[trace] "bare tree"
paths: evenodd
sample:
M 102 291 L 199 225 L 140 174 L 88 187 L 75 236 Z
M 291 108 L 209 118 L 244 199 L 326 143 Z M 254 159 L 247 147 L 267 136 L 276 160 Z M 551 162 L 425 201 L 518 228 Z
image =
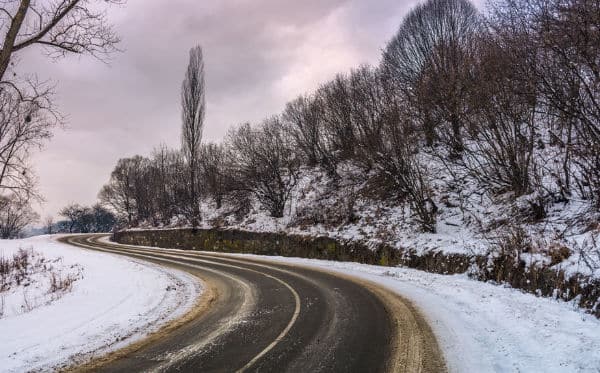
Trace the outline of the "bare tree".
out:
M 527 48 L 523 44 L 503 43 L 495 37 L 489 36 L 482 43 L 478 64 L 474 67 L 477 77 L 477 83 L 473 90 L 472 115 L 467 126 L 465 137 L 469 139 L 463 159 L 456 163 L 467 167 L 472 175 L 486 186 L 492 194 L 511 192 L 516 196 L 532 193 L 532 184 L 535 168 L 534 159 L 535 137 L 543 118 L 540 114 L 541 109 L 536 90 L 536 85 L 532 70 L 522 75 L 529 63 Z
M 118 161 L 117 165 L 111 174 L 108 184 L 102 187 L 98 197 L 102 203 L 110 207 L 131 226 L 135 222 L 138 220 L 137 208 L 138 204 L 135 198 L 135 185 L 136 175 L 139 171 L 139 167 L 140 159 L 135 157 L 133 158 L 125 158 Z
M 354 128 L 356 142 L 355 147 L 355 162 L 360 165 L 368 172 L 373 168 L 373 156 L 381 147 L 381 143 L 383 139 L 383 130 L 389 115 L 394 113 L 389 113 L 389 101 L 377 71 L 370 66 L 364 65 L 352 71 L 350 75 L 350 86 L 352 109 L 352 121 Z
M 436 232 L 437 213 L 438 209 L 433 200 L 433 194 L 429 176 L 424 162 L 419 159 L 419 145 L 423 143 L 419 138 L 419 134 L 406 111 L 411 109 L 391 96 L 385 99 L 385 105 L 379 105 L 375 111 L 380 125 L 379 141 L 375 143 L 376 147 L 371 148 L 366 155 L 371 158 L 375 169 L 375 176 L 370 179 L 370 183 L 379 193 L 383 198 L 391 198 L 409 206 L 422 230 L 426 232 Z
M 31 207 L 28 200 L 17 195 L 11 195 L 9 196 L 0 196 L 0 238 L 6 239 L 9 238 L 18 238 L 22 233 L 24 228 L 38 220 L 39 216 Z
M 301 96 L 287 104 L 282 116 L 282 120 L 293 137 L 296 145 L 302 152 L 306 158 L 307 165 L 313 167 L 319 163 L 321 156 L 321 144 L 322 138 L 321 133 L 322 129 L 320 108 L 315 102 L 313 98 L 306 96 Z
M 84 212 L 84 207 L 78 204 L 71 204 L 66 206 L 60 210 L 59 215 L 65 217 L 68 221 L 68 233 L 72 233 L 77 230 L 77 225 L 80 219 Z
M 189 173 L 189 180 L 188 180 L 191 209 L 191 215 L 189 217 L 193 227 L 197 226 L 200 220 L 199 201 L 198 178 L 197 172 L 205 113 L 205 94 L 204 65 L 202 49 L 199 45 L 190 50 L 188 66 L 181 90 L 182 120 L 182 147 L 184 156 L 187 162 Z
M 113 213 L 97 203 L 93 205 L 89 211 L 91 211 L 92 218 L 93 224 L 91 231 L 97 233 L 102 233 L 111 232 L 116 223 L 117 223 L 115 215 Z
M 178 199 L 184 194 L 178 190 L 185 184 L 180 181 L 183 168 L 181 162 L 181 154 L 177 151 L 169 149 L 163 145 L 154 149 L 150 162 L 150 169 L 148 177 L 146 181 L 150 186 L 154 212 L 159 221 L 155 221 L 155 226 L 160 222 L 167 225 L 173 216 L 175 216 L 179 208 L 179 203 Z
M 600 207 L 600 88 L 600 35 L 597 30 L 600 19 L 600 5 L 597 1 L 575 0 L 499 0 L 490 2 L 489 28 L 504 48 L 512 46 L 512 51 L 508 54 L 527 57 L 509 67 L 515 76 L 511 78 L 512 84 L 521 89 L 526 80 L 535 90 L 536 108 L 544 117 L 538 116 L 536 123 L 544 125 L 541 132 L 545 143 L 551 146 L 546 151 L 546 158 L 551 151 L 556 161 L 542 165 L 547 174 L 551 175 L 558 191 L 558 199 L 565 201 L 574 193 L 579 192 L 579 196 L 593 201 Z
M 497 28 L 517 30 L 518 33 L 497 32 L 510 41 L 521 35 L 526 35 L 526 43 L 535 53 L 535 58 L 530 59 L 530 68 L 535 78 L 540 101 L 546 106 L 547 113 L 553 117 L 558 125 L 552 128 L 552 140 L 561 146 L 562 158 L 562 177 L 558 179 L 568 194 L 577 188 L 581 197 L 595 201 L 596 207 L 600 207 L 600 60 L 600 35 L 597 28 L 600 23 L 600 5 L 597 1 L 577 0 L 535 0 L 529 1 L 507 0 L 500 3 L 494 3 L 494 24 Z
M 464 124 L 465 117 L 468 113 L 468 98 L 470 63 L 476 50 L 476 41 L 480 23 L 477 9 L 467 0 L 429 0 L 415 7 L 404 20 L 395 37 L 388 43 L 383 56 L 382 67 L 401 94 L 407 97 L 415 109 L 415 114 L 421 122 L 428 143 L 432 144 L 439 135 L 446 136 L 454 157 L 460 155 L 462 148 L 461 130 Z M 439 124 L 449 124 L 449 136 L 443 131 L 439 131 Z
M 200 169 L 201 181 L 204 186 L 206 191 L 214 200 L 217 209 L 221 208 L 223 200 L 227 187 L 228 176 L 229 166 L 228 168 L 229 155 L 226 148 L 220 144 L 209 143 L 201 146 Z
M 350 159 L 355 155 L 356 132 L 352 119 L 352 107 L 350 83 L 348 77 L 342 74 L 338 74 L 335 79 L 327 83 L 320 87 L 316 94 L 316 99 L 319 103 L 321 107 L 322 120 L 324 124 L 323 132 L 330 157 L 330 163 L 337 163 L 338 161 Z
M 116 44 L 120 41 L 107 22 L 105 14 L 99 7 L 91 5 L 89 0 L 62 0 L 49 2 L 43 1 L 19 0 L 3 1 L 0 13 L 3 19 L 2 26 L 5 32 L 0 57 L 0 80 L 4 81 L 5 74 L 10 66 L 11 59 L 13 54 L 34 45 L 38 45 L 44 47 L 47 54 L 53 57 L 59 57 L 70 53 L 81 54 L 86 53 L 101 58 L 116 50 Z M 124 3 L 120 0 L 104 0 L 97 3 Z
M 60 122 L 60 118 L 52 107 L 50 91 L 37 92 L 35 86 L 31 86 L 29 91 L 31 95 L 27 97 L 22 97 L 20 92 L 10 87 L 0 88 L 0 192 L 18 194 L 27 199 L 35 194 L 35 180 L 28 163 L 29 153 L 33 147 L 42 145 L 43 141 L 51 137 L 51 129 Z
M 171 224 L 173 218 L 181 216 L 190 217 L 189 190 L 189 170 L 180 152 L 162 146 L 154 150 L 151 158 L 144 157 L 137 155 L 130 158 L 120 159 L 112 172 L 108 183 L 102 187 L 98 196 L 102 204 L 112 210 L 120 220 L 129 226 L 136 226 L 140 224 L 151 224 L 155 226 Z
M 61 122 L 61 118 L 54 108 L 52 100 L 52 89 L 46 83 L 38 81 L 35 76 L 21 76 L 15 68 L 15 55 L 31 47 L 37 46 L 42 47 L 46 54 L 54 59 L 69 54 L 89 54 L 102 60 L 115 50 L 119 40 L 108 23 L 102 7 L 92 3 L 106 4 L 123 2 L 119 0 L 61 0 L 51 1 L 7 0 L 0 3 L 0 26 L 2 41 L 0 52 L 0 194 L 24 194 L 27 201 L 35 192 L 35 179 L 27 162 L 30 150 L 34 146 L 41 146 L 51 135 L 51 129 Z
M 45 234 L 53 234 L 54 232 L 54 226 L 55 222 L 53 216 L 49 215 L 44 219 L 44 228 Z
M 259 128 L 255 129 L 251 128 L 249 124 L 244 125 L 229 134 L 228 141 L 233 151 L 234 158 L 232 171 L 235 175 L 238 190 L 245 191 L 255 196 L 265 209 L 274 217 L 282 217 L 286 206 L 291 197 L 291 193 L 299 178 L 300 160 L 292 148 L 292 141 L 288 133 L 283 130 L 279 117 L 271 117 L 263 122 Z
M 114 214 L 99 204 L 96 204 L 90 207 L 77 204 L 72 204 L 62 208 L 59 214 L 67 219 L 66 225 L 69 233 L 99 233 L 110 232 L 116 223 L 116 219 Z

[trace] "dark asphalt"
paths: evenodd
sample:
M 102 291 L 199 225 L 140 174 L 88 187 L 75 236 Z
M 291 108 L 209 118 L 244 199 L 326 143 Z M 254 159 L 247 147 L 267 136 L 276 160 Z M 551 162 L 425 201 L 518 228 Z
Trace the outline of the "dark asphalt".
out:
M 158 339 L 100 367 L 94 366 L 93 371 L 112 372 L 166 371 L 181 372 L 234 372 L 238 371 L 277 372 L 381 372 L 392 370 L 394 326 L 387 307 L 379 297 L 359 283 L 327 273 L 305 268 L 202 253 L 140 248 L 97 242 L 98 236 L 69 236 L 64 241 L 81 247 L 135 257 L 181 269 L 201 278 L 216 291 L 217 296 L 206 312 Z

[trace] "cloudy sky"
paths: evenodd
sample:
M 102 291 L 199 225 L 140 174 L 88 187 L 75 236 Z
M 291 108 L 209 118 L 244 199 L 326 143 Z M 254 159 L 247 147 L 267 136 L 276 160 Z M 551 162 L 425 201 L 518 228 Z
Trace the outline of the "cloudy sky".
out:
M 246 121 L 255 122 L 282 109 L 286 101 L 315 88 L 335 75 L 363 63 L 377 64 L 382 49 L 415 1 L 390 0 L 129 0 L 126 5 L 110 8 L 109 17 L 122 39 L 122 52 L 114 56 L 108 65 L 88 57 L 72 57 L 54 62 L 44 57 L 39 50 L 29 51 L 20 58 L 24 69 L 56 82 L 57 100 L 61 110 L 67 117 L 67 128 L 59 130 L 43 150 L 35 155 L 33 161 L 46 202 L 38 208 L 42 216 L 56 214 L 61 207 L 72 202 L 90 204 L 95 202 L 98 190 L 107 180 L 118 158 L 139 154 L 148 155 L 159 143 L 178 148 L 180 127 L 179 89 L 187 62 L 189 48 L 196 44 L 202 45 L 205 59 L 207 108 L 204 136 L 205 140 L 220 140 L 230 126 Z

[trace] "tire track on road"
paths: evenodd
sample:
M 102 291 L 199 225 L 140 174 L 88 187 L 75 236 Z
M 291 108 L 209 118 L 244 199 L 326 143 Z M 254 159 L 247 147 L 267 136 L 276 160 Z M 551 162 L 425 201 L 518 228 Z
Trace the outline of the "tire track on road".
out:
M 176 328 L 129 351 L 94 366 L 94 370 L 113 371 L 265 371 L 390 372 L 442 372 L 446 370 L 444 360 L 431 330 L 425 320 L 411 303 L 379 285 L 309 267 L 287 265 L 267 261 L 202 252 L 148 248 L 102 242 L 98 235 L 68 237 L 67 241 L 83 248 L 134 257 L 185 270 L 203 279 L 212 293 L 210 307 Z

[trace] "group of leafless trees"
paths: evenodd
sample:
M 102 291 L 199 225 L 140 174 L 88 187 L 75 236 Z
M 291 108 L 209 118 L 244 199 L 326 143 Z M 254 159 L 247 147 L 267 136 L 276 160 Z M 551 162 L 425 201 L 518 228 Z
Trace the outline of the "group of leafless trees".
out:
M 47 234 L 58 233 L 98 233 L 111 232 L 116 224 L 117 220 L 114 214 L 110 210 L 99 204 L 88 207 L 77 204 L 71 204 L 60 210 L 59 214 L 66 219 L 54 223 L 48 220 L 45 229 Z
M 108 23 L 103 9 L 107 4 L 122 2 L 118 0 L 93 1 L 89 0 L 65 0 L 47 1 L 25 0 L 5 0 L 0 3 L 0 37 L 2 41 L 0 52 L 0 229 L 3 237 L 15 237 L 27 225 L 38 218 L 30 206 L 31 202 L 42 199 L 36 189 L 36 180 L 29 163 L 29 157 L 32 150 L 39 147 L 52 136 L 52 130 L 63 121 L 53 102 L 53 86 L 46 81 L 41 81 L 34 74 L 24 75 L 17 68 L 20 54 L 27 49 L 39 47 L 51 58 L 56 59 L 68 54 L 87 54 L 101 59 L 114 51 L 119 40 Z
M 117 213 L 123 223 L 129 226 L 136 225 L 142 222 L 148 222 L 154 225 L 170 224 L 174 216 L 183 216 L 193 227 L 197 227 L 201 218 L 200 207 L 201 180 L 206 180 L 206 188 L 216 191 L 220 182 L 214 174 L 205 178 L 201 173 L 203 169 L 217 167 L 221 156 L 219 147 L 201 146 L 205 112 L 205 92 L 203 52 L 199 45 L 190 50 L 189 61 L 181 89 L 181 110 L 182 116 L 181 151 L 170 150 L 164 146 L 156 149 L 150 158 L 138 156 L 119 160 L 111 175 L 108 183 L 104 185 L 99 194 L 100 202 Z
M 200 219 L 199 199 L 212 199 L 218 209 L 226 202 L 240 214 L 247 212 L 251 201 L 257 201 L 274 217 L 282 217 L 303 167 L 318 167 L 324 170 L 334 184 L 340 177 L 340 164 L 349 163 L 363 171 L 364 180 L 384 198 L 392 198 L 409 207 L 424 231 L 435 231 L 437 210 L 427 160 L 436 159 L 462 177 L 470 177 L 489 195 L 509 194 L 516 197 L 536 192 L 541 197 L 537 215 L 544 216 L 544 204 L 576 198 L 586 199 L 600 208 L 600 2 L 593 0 L 491 0 L 484 15 L 467 0 L 428 0 L 414 8 L 404 19 L 397 33 L 386 46 L 379 66 L 362 66 L 334 78 L 317 89 L 288 103 L 281 114 L 275 115 L 254 126 L 244 124 L 232 130 L 221 144 L 200 144 L 204 102 L 203 94 L 194 94 L 187 84 L 199 79 L 188 71 L 183 89 L 184 123 L 183 152 L 159 148 L 150 158 L 138 157 L 120 160 L 101 195 L 131 226 L 144 221 L 167 224 L 176 216 L 186 216 L 192 225 Z

